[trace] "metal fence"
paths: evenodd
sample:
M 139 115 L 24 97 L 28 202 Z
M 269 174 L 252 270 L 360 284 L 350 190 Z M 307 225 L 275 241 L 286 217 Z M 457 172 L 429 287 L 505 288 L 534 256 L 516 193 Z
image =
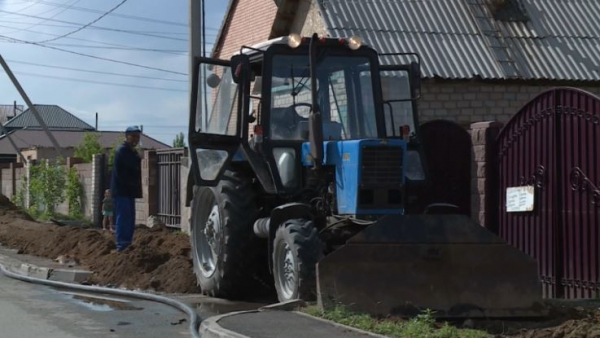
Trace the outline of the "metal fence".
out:
M 500 206 L 500 235 L 510 243 L 537 259 L 545 298 L 590 298 L 599 296 L 600 282 L 600 98 L 576 89 L 560 88 L 543 93 L 529 103 L 511 119 L 498 138 Z M 533 212 L 506 212 L 507 187 L 534 186 Z
M 157 215 L 160 220 L 168 226 L 175 227 L 180 227 L 181 223 L 181 164 L 182 158 L 187 156 L 187 149 L 181 148 L 171 149 L 157 150 L 157 164 L 158 168 L 157 172 L 158 184 L 158 210 Z

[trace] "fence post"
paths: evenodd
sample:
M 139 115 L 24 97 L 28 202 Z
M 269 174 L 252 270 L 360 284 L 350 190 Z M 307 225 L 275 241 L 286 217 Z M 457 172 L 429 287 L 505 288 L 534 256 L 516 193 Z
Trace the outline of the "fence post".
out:
M 14 198 L 16 191 L 16 170 L 15 166 L 16 166 L 14 162 L 11 162 L 9 167 L 10 171 L 11 186 L 10 189 L 11 196 L 7 196 L 8 198 L 12 200 Z
M 471 124 L 471 133 L 473 149 L 472 164 L 472 195 L 471 199 L 472 209 L 471 207 L 472 219 L 476 221 L 493 232 L 497 232 L 497 218 L 495 217 L 498 207 L 497 174 L 497 166 L 496 139 L 503 125 L 501 122 L 491 121 L 493 122 L 481 122 Z
M 91 194 L 92 198 L 90 202 L 91 219 L 95 227 L 101 227 L 101 199 L 103 195 L 103 188 L 104 188 L 102 184 L 104 172 L 104 154 L 94 154 L 92 160 L 92 190 Z
M 137 216 L 136 217 L 138 223 L 146 223 L 149 217 L 157 214 L 158 208 L 157 183 L 157 155 L 155 150 L 147 150 L 144 154 L 144 158 L 142 161 L 142 188 L 143 196 L 141 200 L 141 205 L 137 204 L 142 207 L 136 211 Z
M 187 191 L 187 187 L 190 169 L 190 157 L 181 157 L 180 179 L 180 190 L 179 188 L 180 196 L 180 219 L 181 231 L 185 233 L 190 233 L 191 223 L 190 225 L 191 208 L 186 206 Z
M 28 160 L 25 164 L 26 175 L 25 176 L 26 183 L 24 184 L 23 185 L 25 191 L 24 192 L 24 198 L 25 200 L 23 201 L 24 205 L 27 210 L 31 207 L 30 198 L 30 191 L 29 186 L 30 188 L 31 174 L 31 165 L 33 165 L 32 161 Z

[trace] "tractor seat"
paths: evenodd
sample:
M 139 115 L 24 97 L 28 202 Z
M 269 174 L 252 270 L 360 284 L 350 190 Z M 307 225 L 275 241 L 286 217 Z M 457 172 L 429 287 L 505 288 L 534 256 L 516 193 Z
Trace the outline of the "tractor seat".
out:
M 285 108 L 273 108 L 271 111 L 271 132 L 274 139 L 303 140 L 307 140 L 308 138 L 309 126 L 308 119 L 298 115 L 292 107 Z M 342 133 L 341 123 L 329 121 L 323 121 L 323 132 L 324 140 L 340 140 Z

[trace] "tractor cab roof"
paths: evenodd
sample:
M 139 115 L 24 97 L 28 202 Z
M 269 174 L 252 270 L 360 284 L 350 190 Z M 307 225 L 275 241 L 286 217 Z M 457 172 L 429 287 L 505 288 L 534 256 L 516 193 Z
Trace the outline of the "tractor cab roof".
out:
M 245 54 L 251 56 L 264 53 L 266 51 L 273 45 L 288 45 L 289 47 L 294 49 L 303 45 L 308 45 L 311 38 L 309 37 L 302 37 L 296 34 L 293 34 L 268 40 L 251 46 L 244 46 L 237 52 L 233 55 Z M 360 38 L 356 37 L 352 37 L 347 39 L 339 38 L 327 38 L 323 37 L 319 39 L 319 43 L 323 45 L 336 46 L 336 45 L 341 46 L 346 45 L 353 50 L 360 48 L 361 46 L 365 46 Z

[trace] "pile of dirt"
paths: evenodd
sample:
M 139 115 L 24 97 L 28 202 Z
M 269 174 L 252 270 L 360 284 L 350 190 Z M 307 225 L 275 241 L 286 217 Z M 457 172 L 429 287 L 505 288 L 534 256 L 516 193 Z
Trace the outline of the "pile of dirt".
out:
M 527 319 L 523 318 L 507 319 L 485 319 L 469 320 L 461 326 L 485 331 L 497 338 L 570 338 L 591 337 L 600 338 L 600 301 L 596 300 L 547 300 L 546 304 L 548 312 L 547 316 L 540 318 L 533 318 Z
M 79 261 L 81 265 L 95 272 L 87 282 L 94 284 L 173 293 L 196 293 L 200 291 L 196 284 L 190 253 L 189 237 L 181 234 L 174 234 L 164 227 L 150 229 L 144 226 L 137 226 L 132 246 L 121 253 L 117 253 L 113 235 L 100 230 L 36 223 L 27 215 L 21 212 L 5 196 L 0 196 L 0 244 L 19 250 L 20 253 L 55 259 L 60 256 L 69 256 Z

